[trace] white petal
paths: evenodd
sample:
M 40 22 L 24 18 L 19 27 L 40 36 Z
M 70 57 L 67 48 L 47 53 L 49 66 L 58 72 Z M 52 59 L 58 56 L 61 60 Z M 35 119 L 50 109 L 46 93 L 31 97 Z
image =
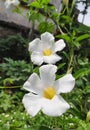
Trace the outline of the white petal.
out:
M 42 82 L 43 83 L 45 87 L 52 86 L 55 80 L 55 74 L 57 70 L 57 67 L 54 65 L 52 65 L 48 64 L 50 65 L 44 65 L 40 67 L 39 72 L 40 70 L 40 75 Z
M 56 81 L 54 86 L 56 87 L 58 95 L 60 93 L 65 93 L 69 92 L 74 88 L 75 82 L 75 78 L 70 74 L 66 74 L 65 76 L 61 78 Z
M 47 43 L 48 43 L 51 42 L 49 43 L 54 42 L 54 37 L 51 33 L 47 32 L 43 33 L 41 36 L 41 40 Z
M 24 106 L 26 110 L 29 115 L 34 116 L 38 113 L 41 108 L 41 98 L 37 95 L 35 95 L 31 93 L 27 94 L 25 94 L 22 101 Z
M 33 52 L 31 55 L 31 60 L 34 64 L 39 65 L 41 65 L 43 62 L 43 57 L 41 53 L 39 52 Z
M 52 45 L 52 43 L 51 42 L 43 41 L 38 38 L 36 38 L 36 39 L 29 43 L 29 51 L 41 52 L 46 49 L 51 47 Z
M 23 88 L 31 92 L 35 92 L 32 90 L 32 88 L 29 81 L 28 80 L 24 83 Z
M 53 47 L 55 48 L 53 48 L 54 52 L 60 51 L 67 45 L 65 44 L 63 39 L 61 39 L 57 41 Z
M 42 47 L 41 44 L 41 40 L 38 38 L 36 38 L 36 39 L 29 43 L 29 51 L 38 51 L 39 52 L 40 51 Z
M 67 111 L 70 107 L 68 103 L 60 96 L 59 95 L 57 96 L 53 96 L 55 97 L 51 100 L 45 99 L 43 99 L 42 109 L 43 113 L 49 116 L 59 116 L 63 114 L 65 111 L 66 113 L 66 109 Z
M 53 54 L 49 56 L 43 56 L 43 60 L 45 63 L 54 64 L 63 58 L 61 58 L 61 57 L 56 54 Z
M 35 73 L 33 73 L 26 82 L 25 82 L 23 87 L 25 87 L 23 88 L 31 92 L 38 94 L 43 93 L 41 92 L 42 90 L 42 84 L 37 74 Z

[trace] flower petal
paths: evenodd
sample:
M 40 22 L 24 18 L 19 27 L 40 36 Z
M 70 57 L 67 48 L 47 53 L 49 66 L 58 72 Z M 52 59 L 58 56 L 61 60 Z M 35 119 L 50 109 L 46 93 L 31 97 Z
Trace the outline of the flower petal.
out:
M 31 92 L 38 94 L 40 94 L 42 90 L 42 84 L 37 74 L 35 73 L 34 72 L 24 84 L 24 89 L 25 89 Z
M 56 54 L 53 54 L 49 56 L 45 56 L 44 55 L 43 60 L 45 63 L 54 64 L 63 58 L 61 58 L 61 57 Z
M 41 98 L 37 95 L 35 95 L 31 93 L 27 94 L 25 94 L 22 101 L 26 110 L 29 115 L 34 116 L 38 113 L 41 108 Z
M 31 55 L 31 60 L 34 64 L 39 65 L 41 65 L 43 62 L 43 57 L 41 53 L 39 52 L 33 52 Z
M 47 32 L 43 33 L 41 36 L 41 40 L 45 42 L 45 43 L 49 43 L 54 42 L 54 37 L 51 33 Z
M 56 81 L 54 86 L 56 87 L 57 93 L 57 94 L 61 93 L 65 93 L 69 92 L 74 88 L 75 82 L 75 78 L 70 74 L 66 74 L 65 76 L 61 78 Z
M 53 85 L 55 80 L 55 74 L 57 70 L 57 67 L 54 65 L 48 64 L 50 65 L 44 65 L 39 68 L 41 80 L 43 82 L 44 86 L 44 87 L 48 87 Z
M 66 45 L 63 39 L 61 39 L 57 41 L 53 47 L 53 52 L 61 51 Z
M 70 107 L 68 103 L 60 96 L 59 95 L 57 96 L 53 96 L 55 97 L 51 100 L 45 99 L 43 99 L 42 107 L 41 111 L 42 109 L 43 113 L 49 116 L 59 116 L 63 114 L 65 111 L 66 113 L 66 109 L 67 111 Z
M 35 51 L 40 52 L 42 49 L 42 44 L 40 39 L 38 38 L 36 38 L 36 39 L 29 43 L 29 51 Z

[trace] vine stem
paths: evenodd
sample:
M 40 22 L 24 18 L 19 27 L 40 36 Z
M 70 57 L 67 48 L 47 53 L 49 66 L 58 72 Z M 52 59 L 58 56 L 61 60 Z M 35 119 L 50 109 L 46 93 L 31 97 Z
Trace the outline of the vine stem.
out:
M 23 86 L 0 86 L 0 89 L 4 89 L 11 88 L 19 88 Z
M 54 118 L 55 128 L 52 130 L 58 130 L 57 118 L 56 117 Z
M 58 24 L 57 25 L 57 26 L 61 34 L 64 35 L 65 34 L 62 30 Z
M 73 61 L 74 55 L 74 51 L 72 46 L 70 56 L 70 61 L 68 65 L 67 72 L 68 73 L 70 73 L 72 70 L 71 65 Z

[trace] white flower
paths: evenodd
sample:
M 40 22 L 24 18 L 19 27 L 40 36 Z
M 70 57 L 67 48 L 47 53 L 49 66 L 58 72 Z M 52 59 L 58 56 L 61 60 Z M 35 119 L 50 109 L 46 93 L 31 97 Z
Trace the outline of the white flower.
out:
M 62 58 L 56 54 L 57 51 L 61 51 L 65 46 L 65 44 L 63 40 L 64 39 L 59 40 L 56 42 L 54 42 L 54 36 L 48 32 L 46 32 L 41 35 L 41 40 L 38 38 L 36 38 L 36 39 L 29 43 L 29 51 L 30 51 L 32 52 L 31 57 L 32 62 L 37 65 L 41 65 L 43 62 L 51 64 L 54 64 Z
M 8 8 L 12 5 L 17 6 L 20 4 L 19 0 L 6 0 L 5 3 L 6 8 Z
M 28 114 L 32 115 L 30 116 L 35 116 L 40 110 L 45 114 L 51 116 L 59 116 L 63 114 L 66 110 L 70 108 L 69 104 L 60 96 L 60 93 L 65 93 L 70 92 L 73 88 L 75 84 L 75 80 L 73 76 L 71 74 L 67 74 L 63 77 L 55 81 L 55 74 L 57 70 L 57 67 L 55 65 L 47 64 L 49 65 L 44 65 L 39 68 L 40 73 L 40 77 L 35 73 L 32 74 L 29 78 L 24 84 L 24 89 L 28 90 L 30 93 L 24 95 L 23 99 L 22 101 Z

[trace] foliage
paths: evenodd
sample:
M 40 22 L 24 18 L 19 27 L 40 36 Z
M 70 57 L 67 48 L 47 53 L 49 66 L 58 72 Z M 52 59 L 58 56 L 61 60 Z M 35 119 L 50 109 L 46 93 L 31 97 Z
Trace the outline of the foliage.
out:
M 9 58 L 10 57 L 16 60 L 21 59 L 21 60 L 26 59 L 28 59 L 29 55 L 27 50 L 28 46 L 28 40 L 27 40 L 20 35 L 21 34 L 18 34 L 14 35 L 10 35 L 5 38 L 0 38 L 0 62 L 2 62 L 4 57 L 5 59 L 6 57 Z M 23 50 L 23 54 L 22 52 Z
M 40 112 L 36 117 L 30 118 L 30 116 L 26 114 L 22 104 L 22 98 L 25 92 L 22 88 L 23 83 L 24 83 L 32 72 L 38 73 L 38 66 L 33 66 L 30 60 L 28 60 L 29 55 L 28 50 L 27 40 L 19 35 L 15 36 L 11 36 L 6 39 L 0 40 L 0 58 L 2 62 L 0 65 L 0 121 L 0 130 L 7 130 L 35 130 L 33 129 L 40 130 L 47 130 L 55 128 L 57 126 L 63 130 L 75 129 L 76 130 L 90 130 L 90 116 L 87 121 L 88 112 L 90 111 L 90 28 L 82 24 L 78 23 L 77 18 L 77 11 L 75 7 L 75 3 L 74 0 L 67 4 L 62 3 L 62 8 L 61 12 L 57 12 L 56 6 L 50 5 L 50 0 L 36 0 L 30 3 L 26 2 L 29 0 L 23 0 L 26 4 L 29 9 L 27 15 L 28 20 L 34 24 L 32 25 L 37 25 L 37 30 L 39 34 L 43 33 L 43 32 L 47 31 L 54 34 L 56 39 L 54 40 L 64 39 L 66 43 L 66 47 L 63 52 L 58 52 L 62 57 L 61 63 L 57 63 L 58 68 L 57 79 L 66 73 L 73 73 L 76 80 L 76 84 L 74 90 L 70 93 L 66 95 L 62 94 L 62 95 L 69 103 L 72 107 L 66 113 L 56 119 L 56 118 L 47 117 Z M 90 2 L 89 0 L 87 0 L 88 5 L 89 7 Z M 17 54 L 16 52 L 17 49 Z
M 1 64 L 0 65 L 1 70 L 0 71 L 1 78 L 4 86 L 20 85 L 22 85 L 28 77 L 30 75 L 32 67 L 27 63 L 23 60 L 21 61 L 22 60 L 18 60 L 16 61 L 10 58 L 5 58 L 3 63 Z

